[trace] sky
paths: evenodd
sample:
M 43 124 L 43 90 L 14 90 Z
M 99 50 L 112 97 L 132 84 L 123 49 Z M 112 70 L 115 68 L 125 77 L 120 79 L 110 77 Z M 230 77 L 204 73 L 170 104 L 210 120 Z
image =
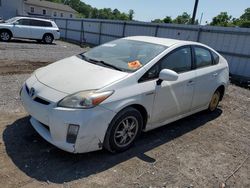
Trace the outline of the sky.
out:
M 187 12 L 192 15 L 195 0 L 81 0 L 85 3 L 97 8 L 110 8 L 114 9 L 116 8 L 123 12 L 127 12 L 131 9 L 135 10 L 134 19 L 140 21 L 150 21 L 159 18 L 163 18 L 166 16 L 170 16 L 174 18 L 178 15 L 182 14 L 183 12 Z M 250 0 L 199 0 L 199 3 L 196 18 L 200 20 L 202 12 L 203 14 L 202 23 L 203 25 L 206 21 L 211 22 L 212 18 L 220 13 L 225 11 L 234 17 L 238 17 L 243 14 L 244 10 L 250 6 Z

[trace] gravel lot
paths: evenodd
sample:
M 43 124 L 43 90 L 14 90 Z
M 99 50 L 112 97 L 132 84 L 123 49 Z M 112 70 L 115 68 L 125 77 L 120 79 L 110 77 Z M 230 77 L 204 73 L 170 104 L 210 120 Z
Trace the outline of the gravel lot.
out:
M 57 41 L 51 45 L 39 44 L 35 41 L 27 40 L 19 40 L 15 39 L 8 43 L 0 43 L 0 75 L 13 74 L 20 74 L 29 73 L 36 69 L 40 67 L 64 58 L 83 52 L 84 49 L 79 47 L 79 46 L 60 41 Z
M 39 66 L 32 67 L 26 71 L 15 72 L 5 70 L 0 76 L 0 187 L 110 187 L 211 187 L 220 187 L 221 183 L 226 181 L 226 187 L 250 187 L 250 111 L 250 91 L 230 84 L 224 99 L 216 112 L 210 114 L 202 112 L 153 131 L 143 134 L 134 147 L 123 153 L 114 155 L 103 151 L 75 155 L 64 152 L 47 143 L 34 131 L 29 122 L 29 118 L 21 105 L 18 95 L 19 89 L 21 85 L 34 69 L 45 64 L 39 64 Z M 23 71 L 21 62 L 50 62 L 84 51 L 77 46 L 58 41 L 55 45 L 48 46 L 32 43 L 13 42 L 9 43 L 0 43 L 0 70 L 5 67 L 2 62 L 10 62 L 17 63 Z M 29 50 L 34 50 L 32 54 Z M 6 55 L 8 53 L 14 56 Z

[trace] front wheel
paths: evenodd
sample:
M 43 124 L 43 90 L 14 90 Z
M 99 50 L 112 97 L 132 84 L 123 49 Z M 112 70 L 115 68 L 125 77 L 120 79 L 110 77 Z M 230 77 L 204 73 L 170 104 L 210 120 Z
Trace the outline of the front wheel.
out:
M 6 42 L 10 41 L 11 37 L 11 35 L 9 31 L 1 31 L 0 34 L 0 40 Z
M 221 94 L 219 90 L 216 90 L 211 99 L 210 103 L 209 104 L 208 111 L 211 112 L 215 111 L 218 106 L 220 100 Z
M 132 146 L 140 134 L 142 129 L 143 121 L 143 119 L 140 112 L 134 108 L 130 107 L 125 109 L 118 113 L 112 121 L 109 128 L 108 129 L 105 139 L 104 147 L 110 151 L 113 152 L 121 152 L 126 150 Z

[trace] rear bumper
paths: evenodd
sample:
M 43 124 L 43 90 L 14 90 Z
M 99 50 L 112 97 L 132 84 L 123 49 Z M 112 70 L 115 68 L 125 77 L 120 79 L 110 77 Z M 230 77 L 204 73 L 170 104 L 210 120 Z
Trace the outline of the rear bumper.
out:
M 56 40 L 60 39 L 60 32 L 56 32 L 54 35 L 54 39 Z

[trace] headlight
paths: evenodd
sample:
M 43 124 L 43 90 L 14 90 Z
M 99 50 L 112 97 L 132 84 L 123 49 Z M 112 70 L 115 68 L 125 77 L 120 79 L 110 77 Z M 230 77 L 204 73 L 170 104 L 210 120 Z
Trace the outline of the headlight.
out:
M 84 91 L 73 94 L 66 97 L 59 102 L 57 106 L 59 107 L 74 108 L 90 108 L 94 107 L 98 105 L 106 99 L 113 94 L 114 91 L 108 91 L 97 93 L 99 92 L 95 92 L 95 90 L 91 90 L 89 91 Z

